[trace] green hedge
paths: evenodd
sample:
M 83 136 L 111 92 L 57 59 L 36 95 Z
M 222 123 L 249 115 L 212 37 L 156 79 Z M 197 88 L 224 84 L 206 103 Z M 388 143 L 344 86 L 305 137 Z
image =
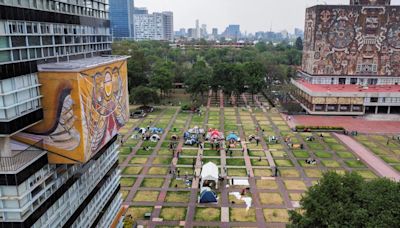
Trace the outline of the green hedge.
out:
M 303 130 L 308 129 L 312 131 L 328 130 L 333 131 L 341 131 L 346 130 L 342 127 L 334 126 L 307 126 L 300 125 L 296 126 L 296 131 L 305 131 Z

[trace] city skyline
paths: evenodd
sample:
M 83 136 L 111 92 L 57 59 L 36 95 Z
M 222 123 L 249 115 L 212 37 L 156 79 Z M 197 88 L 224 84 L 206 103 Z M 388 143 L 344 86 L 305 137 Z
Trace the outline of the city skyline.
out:
M 207 24 L 208 28 L 218 28 L 219 31 L 224 31 L 229 24 L 240 24 L 242 32 L 253 33 L 260 31 L 267 31 L 271 30 L 277 32 L 284 30 L 291 32 L 296 28 L 304 29 L 304 13 L 306 8 L 318 4 L 322 5 L 327 4 L 335 4 L 348 5 L 350 0 L 282 0 L 276 3 L 276 1 L 252 0 L 252 4 L 248 4 L 248 1 L 240 0 L 220 0 L 216 1 L 206 0 L 201 1 L 189 0 L 153 0 L 149 1 L 145 0 L 135 0 L 135 6 L 140 7 L 147 7 L 150 12 L 157 11 L 170 11 L 174 12 L 174 26 L 176 31 L 182 28 L 194 28 L 196 19 L 200 20 L 200 24 Z M 392 5 L 400 5 L 400 0 L 392 0 Z M 288 18 L 281 11 L 285 11 L 287 15 L 292 15 Z

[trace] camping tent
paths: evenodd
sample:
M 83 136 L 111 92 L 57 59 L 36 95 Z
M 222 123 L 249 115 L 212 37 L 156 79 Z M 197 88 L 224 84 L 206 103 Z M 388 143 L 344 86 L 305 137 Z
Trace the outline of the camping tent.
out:
M 232 133 L 229 134 L 226 138 L 227 141 L 233 140 L 237 142 L 241 140 L 240 139 L 236 134 L 232 132 Z
M 201 187 L 205 186 L 203 185 L 210 186 L 215 186 L 216 189 L 218 187 L 219 171 L 217 165 L 211 162 L 209 162 L 204 165 L 203 166 L 201 172 Z
M 152 127 L 151 129 L 150 127 L 150 132 L 154 134 L 162 134 L 163 133 L 163 129 L 162 128 Z
M 147 130 L 145 129 L 147 128 L 139 128 L 138 133 L 141 134 L 145 134 Z
M 156 134 L 153 134 L 150 138 L 150 139 L 152 142 L 156 142 L 160 140 L 160 136 Z
M 200 197 L 199 202 L 202 203 L 216 203 L 217 201 L 217 196 L 209 187 L 205 187 L 201 189 Z
M 202 129 L 197 126 L 193 127 L 193 128 L 188 130 L 189 133 L 192 134 L 201 134 L 205 133 L 204 129 Z
M 220 140 L 224 138 L 223 134 L 217 130 L 215 128 L 214 130 L 210 129 L 208 132 L 207 137 L 205 137 L 209 140 Z

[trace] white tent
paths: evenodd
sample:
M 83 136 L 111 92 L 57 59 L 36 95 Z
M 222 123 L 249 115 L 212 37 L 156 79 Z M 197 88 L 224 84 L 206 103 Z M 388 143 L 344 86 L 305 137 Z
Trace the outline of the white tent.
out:
M 203 186 L 204 182 L 207 181 L 211 181 L 215 182 L 215 188 L 219 187 L 218 186 L 219 172 L 217 165 L 211 162 L 207 162 L 209 163 L 204 164 L 202 168 L 201 175 L 201 186 Z

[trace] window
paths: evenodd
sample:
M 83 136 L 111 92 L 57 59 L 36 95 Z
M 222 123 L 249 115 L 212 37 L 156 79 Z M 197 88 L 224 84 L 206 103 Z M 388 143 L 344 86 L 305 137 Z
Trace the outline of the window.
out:
M 346 78 L 339 78 L 339 84 L 346 84 Z
M 351 78 L 350 80 L 350 84 L 354 84 L 352 85 L 357 84 L 357 78 Z
M 379 97 L 371 97 L 370 100 L 371 103 L 377 103 L 379 99 L 377 98 Z

